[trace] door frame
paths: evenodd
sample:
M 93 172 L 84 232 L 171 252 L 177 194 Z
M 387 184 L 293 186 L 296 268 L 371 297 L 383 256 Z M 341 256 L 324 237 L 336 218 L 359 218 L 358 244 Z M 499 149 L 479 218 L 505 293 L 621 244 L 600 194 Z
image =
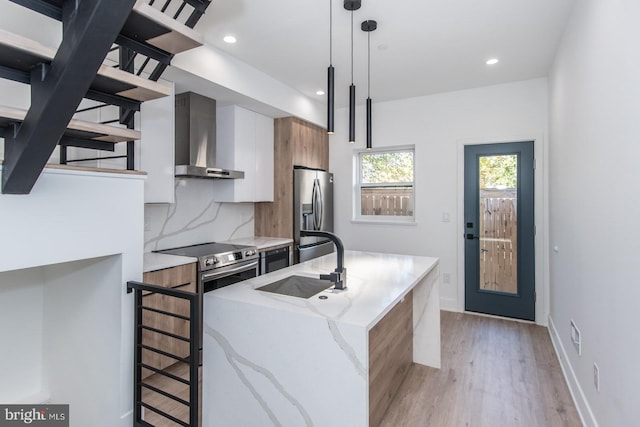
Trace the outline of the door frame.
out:
M 525 136 L 521 135 L 509 137 L 490 137 L 461 139 L 457 139 L 457 197 L 457 224 L 456 228 L 457 248 L 457 302 L 456 311 L 465 312 L 465 242 L 463 238 L 465 232 L 464 223 L 464 146 L 469 145 L 494 144 L 529 141 L 534 141 L 534 155 L 536 166 L 534 173 L 534 223 L 536 228 L 535 243 L 535 288 L 536 292 L 535 313 L 535 323 L 544 326 L 548 326 L 549 308 L 549 252 L 548 241 L 549 237 L 548 222 L 548 173 L 546 167 L 548 156 L 548 148 L 544 136 L 539 134 Z

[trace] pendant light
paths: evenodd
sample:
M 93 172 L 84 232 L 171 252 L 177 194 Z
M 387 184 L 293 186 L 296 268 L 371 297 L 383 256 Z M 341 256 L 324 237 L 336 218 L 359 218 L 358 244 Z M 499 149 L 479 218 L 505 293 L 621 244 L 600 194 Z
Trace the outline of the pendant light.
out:
M 371 66 L 371 59 L 370 38 L 371 32 L 377 30 L 377 22 L 374 20 L 369 20 L 362 22 L 361 29 L 367 33 L 368 41 L 368 64 L 367 68 L 368 76 L 368 83 L 367 92 L 368 96 L 366 102 L 366 147 L 369 151 L 372 147 L 372 101 L 370 96 Z
M 361 0 L 344 0 L 344 9 L 351 11 L 351 83 L 349 93 L 349 142 L 353 144 L 355 141 L 355 104 L 356 90 L 353 79 L 353 35 L 353 11 L 358 10 L 361 6 Z
M 328 102 L 327 107 L 327 133 L 331 135 L 334 133 L 334 68 L 332 64 L 332 4 L 333 0 L 329 0 L 330 8 L 330 65 L 328 68 L 328 83 L 327 98 Z

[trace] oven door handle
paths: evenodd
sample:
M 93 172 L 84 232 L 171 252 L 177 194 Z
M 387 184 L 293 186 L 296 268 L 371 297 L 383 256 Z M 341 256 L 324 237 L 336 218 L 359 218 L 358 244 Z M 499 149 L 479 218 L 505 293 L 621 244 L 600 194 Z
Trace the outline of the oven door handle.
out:
M 202 275 L 202 279 L 203 281 L 220 277 L 228 276 L 230 273 L 242 272 L 243 271 L 248 271 L 256 268 L 258 264 L 258 261 L 254 261 L 254 262 L 232 269 L 221 272 L 211 273 Z

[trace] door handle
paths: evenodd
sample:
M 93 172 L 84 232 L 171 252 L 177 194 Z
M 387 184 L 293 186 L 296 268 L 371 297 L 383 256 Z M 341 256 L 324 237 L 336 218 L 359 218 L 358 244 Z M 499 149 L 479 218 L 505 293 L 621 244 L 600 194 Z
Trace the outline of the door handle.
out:
M 320 230 L 322 226 L 322 209 L 323 211 L 321 191 L 319 180 L 316 178 L 314 182 L 312 194 L 312 201 L 313 209 L 312 207 L 313 219 L 313 230 Z
M 481 238 L 479 236 L 471 234 L 472 233 L 468 233 L 467 235 L 466 233 L 466 239 L 469 240 L 479 239 L 478 240 Z

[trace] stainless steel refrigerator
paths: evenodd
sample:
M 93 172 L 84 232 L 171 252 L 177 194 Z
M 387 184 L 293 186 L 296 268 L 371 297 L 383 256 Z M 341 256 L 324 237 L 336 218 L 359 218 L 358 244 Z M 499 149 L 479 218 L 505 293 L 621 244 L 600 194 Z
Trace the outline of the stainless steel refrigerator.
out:
M 294 170 L 294 199 L 293 203 L 294 215 L 294 228 L 293 232 L 294 238 L 294 263 L 301 262 L 334 252 L 334 244 L 329 240 L 317 237 L 300 237 L 300 230 L 316 230 L 333 232 L 333 174 L 324 171 L 296 166 Z

